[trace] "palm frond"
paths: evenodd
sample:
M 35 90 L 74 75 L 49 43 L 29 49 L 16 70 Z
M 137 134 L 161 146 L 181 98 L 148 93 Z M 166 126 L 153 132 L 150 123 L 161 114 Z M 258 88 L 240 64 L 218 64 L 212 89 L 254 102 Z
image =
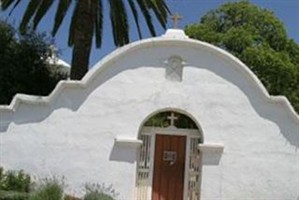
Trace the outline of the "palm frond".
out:
M 14 10 L 21 1 L 22 0 L 0 0 L 1 4 L 1 9 L 4 10 L 5 10 L 14 3 L 14 4 L 8 15 L 10 16 Z
M 79 7 L 80 5 L 78 1 L 76 1 L 76 4 L 73 12 L 71 21 L 70 25 L 69 30 L 68 45 L 71 46 L 73 46 L 74 43 L 75 29 L 76 22 L 78 17 L 81 17 L 79 16 L 78 15 L 79 11 Z
M 138 14 L 135 4 L 133 0 L 128 0 L 129 5 L 131 9 L 134 19 L 135 23 L 137 27 L 138 34 L 140 39 L 142 39 L 142 35 L 140 26 L 139 21 Z
M 55 36 L 65 16 L 70 6 L 72 1 L 70 0 L 60 0 L 59 2 L 55 16 L 55 20 L 54 25 L 52 31 L 52 35 Z
M 0 1 L 1 3 L 1 9 L 4 10 L 8 8 L 15 0 L 2 0 Z
M 164 1 L 165 0 L 152 0 L 148 2 L 151 4 L 151 7 L 154 12 L 156 17 L 163 28 L 166 29 L 167 19 L 168 14 L 169 10 Z
M 137 0 L 137 2 L 143 15 L 145 19 L 150 32 L 152 36 L 156 36 L 156 33 L 154 27 L 152 23 L 151 15 L 148 8 L 149 8 L 149 3 L 148 5 L 147 0 Z
M 103 8 L 102 1 L 94 0 L 95 13 L 94 11 L 93 15 L 94 13 L 95 32 L 96 46 L 97 48 L 101 47 L 102 42 L 102 38 L 103 22 Z
M 116 46 L 121 46 L 128 43 L 129 42 L 128 27 L 127 13 L 126 12 L 125 6 L 122 0 L 111 0 L 109 1 L 110 5 L 110 17 L 112 26 L 112 30 L 114 38 L 114 42 Z
M 151 2 L 151 7 L 150 7 L 152 10 L 152 6 L 155 5 L 160 8 L 163 8 L 167 13 L 171 14 L 171 12 L 166 3 L 165 4 L 165 0 L 150 0 Z
M 43 0 L 38 9 L 33 20 L 33 29 L 37 29 L 36 28 L 40 21 L 49 9 L 53 3 L 55 1 L 53 0 Z
M 17 0 L 13 6 L 10 12 L 9 13 L 9 17 L 11 15 L 14 10 L 18 5 L 21 1 L 22 0 Z
M 40 0 L 31 0 L 28 5 L 25 12 L 19 28 L 21 33 L 24 33 L 26 30 L 27 26 L 31 19 L 33 17 L 37 10 L 41 2 Z

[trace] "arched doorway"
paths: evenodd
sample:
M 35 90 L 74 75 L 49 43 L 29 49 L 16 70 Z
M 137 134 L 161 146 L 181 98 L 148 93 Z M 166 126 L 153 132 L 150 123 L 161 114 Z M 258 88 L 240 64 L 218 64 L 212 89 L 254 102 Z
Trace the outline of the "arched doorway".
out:
M 203 142 L 202 134 L 197 124 L 188 116 L 179 112 L 173 111 L 163 111 L 152 116 L 145 122 L 140 131 L 139 139 L 143 142 L 139 152 L 139 157 L 137 167 L 137 200 L 158 200 L 162 199 L 169 200 L 199 200 L 200 196 L 201 172 L 201 156 L 198 145 Z

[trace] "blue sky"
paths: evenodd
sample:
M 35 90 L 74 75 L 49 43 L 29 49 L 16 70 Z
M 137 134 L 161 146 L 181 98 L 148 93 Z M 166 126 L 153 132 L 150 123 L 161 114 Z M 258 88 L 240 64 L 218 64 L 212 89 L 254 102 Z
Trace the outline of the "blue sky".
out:
M 259 6 L 273 11 L 278 18 L 285 24 L 289 37 L 294 39 L 299 44 L 299 0 L 251 0 L 251 2 Z M 166 0 L 172 12 L 177 12 L 184 17 L 180 23 L 179 27 L 183 29 L 185 25 L 192 23 L 197 23 L 204 14 L 211 9 L 215 9 L 224 3 L 233 1 L 235 0 Z M 98 62 L 103 57 L 111 52 L 115 49 L 111 35 L 111 30 L 108 18 L 105 18 L 104 25 L 103 48 L 97 49 L 93 47 L 90 59 L 90 66 L 92 66 Z M 67 46 L 67 42 L 69 23 L 72 12 L 69 12 L 58 33 L 55 38 L 55 42 L 61 53 L 60 57 L 70 64 L 72 52 L 70 48 Z M 40 24 L 38 28 L 39 31 L 43 31 L 50 32 L 53 25 L 53 18 L 56 6 L 55 4 Z M 13 13 L 9 18 L 9 21 L 13 23 L 17 27 L 22 16 L 26 4 L 21 4 Z M 131 40 L 134 41 L 139 40 L 133 23 L 131 26 Z M 157 35 L 162 35 L 166 31 L 157 24 Z M 4 12 L 0 11 L 0 17 L 3 19 L 7 18 L 9 12 Z M 150 37 L 143 22 L 144 38 Z M 167 27 L 171 28 L 173 26 L 170 19 Z M 107 8 L 104 12 L 108 12 Z

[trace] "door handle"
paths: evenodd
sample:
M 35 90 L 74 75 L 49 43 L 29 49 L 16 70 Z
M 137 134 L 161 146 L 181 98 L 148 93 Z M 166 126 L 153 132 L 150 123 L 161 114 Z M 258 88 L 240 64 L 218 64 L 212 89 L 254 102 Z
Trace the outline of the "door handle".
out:
M 175 164 L 175 161 L 169 161 L 169 165 L 172 166 Z

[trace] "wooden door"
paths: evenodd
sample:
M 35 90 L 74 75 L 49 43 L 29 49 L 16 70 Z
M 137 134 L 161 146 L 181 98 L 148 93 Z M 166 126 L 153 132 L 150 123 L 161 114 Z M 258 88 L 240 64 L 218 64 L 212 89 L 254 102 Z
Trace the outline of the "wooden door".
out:
M 183 200 L 184 186 L 185 157 L 186 141 L 186 136 L 157 135 L 156 136 L 154 164 L 153 186 L 152 195 L 152 200 Z

